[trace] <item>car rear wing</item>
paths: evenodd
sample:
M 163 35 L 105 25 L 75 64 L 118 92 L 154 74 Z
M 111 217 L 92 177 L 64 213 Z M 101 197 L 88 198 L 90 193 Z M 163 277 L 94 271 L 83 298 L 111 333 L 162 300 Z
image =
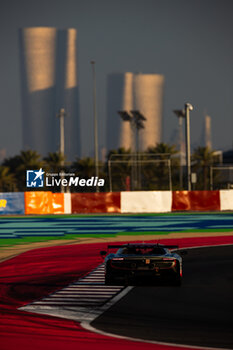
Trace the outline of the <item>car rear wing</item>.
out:
M 134 243 L 127 243 L 129 244 L 113 245 L 108 245 L 108 249 L 113 249 L 126 247 L 135 248 L 153 248 L 158 247 L 172 249 L 177 249 L 180 247 L 177 245 L 165 245 L 157 243 L 156 244 L 144 243 L 138 243 L 140 244 Z

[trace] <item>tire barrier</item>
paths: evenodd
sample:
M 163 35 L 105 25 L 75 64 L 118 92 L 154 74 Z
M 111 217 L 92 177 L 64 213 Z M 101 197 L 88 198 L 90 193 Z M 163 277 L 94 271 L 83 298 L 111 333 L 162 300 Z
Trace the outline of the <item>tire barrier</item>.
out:
M 233 210 L 233 190 L 221 190 L 218 191 L 145 191 L 94 193 L 54 193 L 47 191 L 36 191 L 5 193 L 0 193 L 0 215 L 38 215 L 49 214 L 102 213 L 158 213 L 180 211 L 216 211 Z

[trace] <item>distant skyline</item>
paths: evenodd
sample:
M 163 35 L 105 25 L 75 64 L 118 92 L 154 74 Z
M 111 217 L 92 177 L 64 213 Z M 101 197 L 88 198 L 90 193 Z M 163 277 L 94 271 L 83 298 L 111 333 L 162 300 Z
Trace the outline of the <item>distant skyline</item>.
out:
M 65 149 L 66 159 L 70 160 L 74 159 L 80 144 L 79 111 L 79 95 L 77 77 L 77 43 L 76 39 L 77 35 L 77 31 L 73 29 L 60 30 L 56 28 L 48 27 L 28 27 L 19 30 L 20 45 L 21 93 L 23 143 L 22 145 L 24 150 L 31 149 L 35 150 L 44 157 L 50 152 L 55 152 L 59 150 L 60 146 L 60 130 L 59 121 L 57 117 L 60 110 L 64 108 L 65 112 L 64 122 L 65 124 L 64 134 L 65 140 Z
M 97 107 L 98 115 L 100 149 L 106 147 L 107 105 L 107 75 L 113 73 L 136 72 L 165 75 L 163 111 L 163 142 L 169 142 L 178 126 L 178 122 L 173 112 L 174 109 L 183 109 L 185 101 L 193 104 L 194 110 L 191 114 L 191 142 L 193 146 L 198 146 L 202 135 L 205 111 L 211 118 L 212 148 L 226 150 L 233 147 L 233 106 L 232 102 L 233 90 L 233 47 L 232 43 L 233 33 L 233 0 L 121 0 L 117 1 L 105 0 L 53 0 L 47 1 L 17 0 L 2 0 L 0 6 L 0 46 L 1 50 L 0 63 L 0 100 L 1 104 L 0 155 L 4 156 L 4 149 L 6 149 L 6 157 L 19 153 L 22 148 L 22 127 L 18 31 L 20 27 L 45 26 L 60 28 L 77 28 L 78 79 L 80 88 L 81 146 L 81 156 L 93 155 L 94 144 L 93 137 L 93 112 L 91 60 L 96 60 Z

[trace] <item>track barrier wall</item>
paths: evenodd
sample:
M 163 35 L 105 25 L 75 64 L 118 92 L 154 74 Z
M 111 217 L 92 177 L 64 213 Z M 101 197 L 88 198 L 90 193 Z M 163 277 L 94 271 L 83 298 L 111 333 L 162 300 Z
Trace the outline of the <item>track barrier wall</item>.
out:
M 180 211 L 216 211 L 233 210 L 233 190 L 221 190 L 219 191 L 145 191 L 94 193 L 56 193 L 41 191 L 35 191 L 7 193 L 0 193 L 0 215 L 11 215 L 58 214 L 87 213 L 158 213 Z
M 50 214 L 54 212 L 52 203 L 52 199 L 53 195 L 52 192 L 39 191 L 37 192 L 31 191 L 29 192 L 25 192 L 25 214 Z
M 71 206 L 71 194 L 69 193 L 64 193 L 64 213 L 66 214 L 70 214 L 72 213 Z
M 24 195 L 24 193 L 22 192 L 7 192 L 3 193 L 0 193 L 0 214 L 5 215 L 12 214 L 21 215 L 25 214 Z
M 64 194 L 62 193 L 52 193 L 52 206 L 53 214 L 63 214 L 65 212 L 64 203 Z
M 107 193 L 71 193 L 71 203 L 72 213 L 121 213 L 121 207 L 120 192 L 109 192 Z
M 57 193 L 38 191 L 31 191 L 29 192 L 25 192 L 25 214 L 71 214 L 71 197 L 70 193 Z
M 175 191 L 173 192 L 172 207 L 172 211 L 219 211 L 220 209 L 220 196 L 219 191 Z
M 233 190 L 220 190 L 220 198 L 221 210 L 233 210 Z
M 140 213 L 161 212 L 170 212 L 172 207 L 172 192 L 168 191 L 134 191 L 130 192 L 121 192 L 121 213 Z

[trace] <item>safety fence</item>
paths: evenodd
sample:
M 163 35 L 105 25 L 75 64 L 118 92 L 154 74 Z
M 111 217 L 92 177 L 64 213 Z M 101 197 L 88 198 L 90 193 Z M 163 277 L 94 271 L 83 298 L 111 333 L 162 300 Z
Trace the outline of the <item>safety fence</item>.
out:
M 157 213 L 183 211 L 218 211 L 233 210 L 233 190 L 221 190 L 219 191 L 140 191 L 119 192 L 97 193 L 54 193 L 46 191 L 14 192 L 0 193 L 0 214 L 5 215 L 61 214 L 90 213 Z

